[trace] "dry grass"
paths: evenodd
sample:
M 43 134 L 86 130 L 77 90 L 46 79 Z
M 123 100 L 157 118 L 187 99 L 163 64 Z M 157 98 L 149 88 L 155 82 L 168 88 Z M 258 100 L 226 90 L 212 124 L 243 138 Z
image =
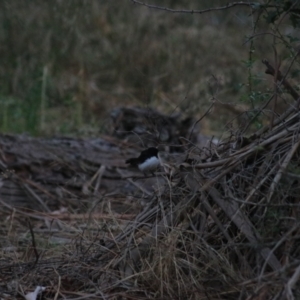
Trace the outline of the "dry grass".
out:
M 0 285 L 1 291 L 6 298 L 19 296 L 33 289 L 38 285 L 47 287 L 43 294 L 46 299 L 60 298 L 119 299 L 287 299 L 297 299 L 299 292 L 297 285 L 299 278 L 299 175 L 299 112 L 291 109 L 285 118 L 285 122 L 278 122 L 271 131 L 266 127 L 245 141 L 231 137 L 217 147 L 197 149 L 190 148 L 186 153 L 193 156 L 193 160 L 179 164 L 171 164 L 173 173 L 161 172 L 152 181 L 153 191 L 144 193 L 142 186 L 143 179 L 136 180 L 135 189 L 140 192 L 138 199 L 146 204 L 135 215 L 115 214 L 111 208 L 112 203 L 119 200 L 112 193 L 95 196 L 94 191 L 97 180 L 88 179 L 95 173 L 84 169 L 77 158 L 77 164 L 65 166 L 64 173 L 74 168 L 86 173 L 86 179 L 76 183 L 82 193 L 87 193 L 70 206 L 70 213 L 56 212 L 36 212 L 15 208 L 1 200 L 2 228 L 1 278 Z M 124 186 L 134 184 L 133 178 L 126 176 L 124 168 L 108 168 L 103 164 L 108 173 L 102 174 L 101 185 L 105 185 L 105 176 L 118 176 Z M 67 203 L 75 196 L 70 193 L 71 182 L 58 187 L 65 191 L 65 198 L 53 200 L 54 190 L 48 192 L 48 198 L 38 196 L 46 202 L 53 201 Z M 25 175 L 11 174 L 13 180 L 22 182 Z M 133 194 L 124 192 L 123 201 Z M 84 189 L 84 182 L 89 182 L 90 189 Z M 36 201 L 37 195 L 31 199 Z
M 298 284 L 300 275 L 299 258 L 299 114 L 297 105 L 292 105 L 287 111 L 251 136 L 245 137 L 229 123 L 228 138 L 212 148 L 188 147 L 185 153 L 193 158 L 181 164 L 171 163 L 172 173 L 162 172 L 150 183 L 155 187 L 152 192 L 146 191 L 141 183 L 125 176 L 120 165 L 110 165 L 109 156 L 89 156 L 83 146 L 87 141 L 72 142 L 60 140 L 62 152 L 52 152 L 47 148 L 39 148 L 41 156 L 49 157 L 45 174 L 34 182 L 37 164 L 21 165 L 15 174 L 2 175 L 1 184 L 11 175 L 13 183 L 25 187 L 44 212 L 15 207 L 1 199 L 1 242 L 0 291 L 3 298 L 19 298 L 39 285 L 47 287 L 42 296 L 46 299 L 245 299 L 249 300 L 270 299 L 295 299 L 300 298 Z M 246 86 L 241 95 L 238 83 L 246 83 L 249 75 L 241 61 L 249 59 L 249 48 L 241 43 L 246 30 L 253 30 L 248 12 L 234 11 L 220 15 L 182 15 L 153 11 L 121 1 L 103 3 L 99 1 L 79 2 L 75 5 L 71 1 L 35 2 L 1 1 L 2 24 L 0 53 L 6 62 L 0 67 L 2 110 L 2 131 L 28 131 L 36 134 L 71 133 L 95 134 L 105 121 L 104 117 L 107 110 L 119 104 L 153 105 L 166 112 L 177 110 L 196 116 L 205 113 L 212 99 L 219 104 L 237 103 L 241 97 L 250 101 L 245 106 L 253 105 L 251 119 L 256 110 L 270 95 L 270 91 L 259 81 L 255 87 L 259 89 L 264 86 L 260 95 Z M 113 203 L 134 199 L 137 194 L 140 201 L 146 203 L 138 213 L 136 204 L 125 214 L 116 214 L 111 207 Z M 128 194 L 117 185 L 109 188 L 123 191 L 121 200 L 98 186 L 108 188 L 111 178 L 116 178 L 131 192 L 133 184 L 138 193 Z M 211 130 L 222 121 L 228 121 L 231 117 L 219 113 L 215 104 L 215 110 L 208 116 Z M 265 44 L 257 46 L 257 58 L 262 58 L 260 53 L 269 54 L 276 42 L 267 36 L 263 36 Z M 71 180 L 47 190 L 42 184 L 59 176 L 58 169 Z M 274 96 L 289 106 L 289 99 L 279 85 L 274 85 Z M 1 169 L 5 170 L 5 164 L 14 157 L 12 149 L 1 151 Z M 292 69 L 297 69 L 297 54 L 283 62 L 283 69 L 292 61 Z M 125 143 L 111 140 L 111 144 L 122 154 Z M 68 214 L 61 211 L 52 211 L 52 204 L 68 207 Z M 285 89 L 292 93 L 276 70 L 272 75 L 281 80 Z M 183 1 L 182 6 L 195 8 L 196 2 Z M 74 149 L 81 149 L 83 159 L 73 156 Z M 73 149 L 72 160 L 68 161 L 66 146 Z M 245 63 L 258 77 L 259 63 L 253 67 Z M 271 115 L 275 112 L 264 108 L 263 112 Z M 95 152 L 101 143 L 93 143 Z M 298 101 L 299 97 L 296 90 L 294 100 Z
M 243 45 L 244 36 L 251 33 L 251 20 L 248 16 L 248 12 L 235 10 L 218 14 L 194 15 L 167 14 L 163 12 L 154 11 L 132 4 L 128 1 L 103 2 L 94 0 L 87 2 L 57 1 L 48 2 L 34 1 L 22 4 L 18 1 L 2 1 L 1 7 L 2 23 L 0 55 L 5 63 L 0 66 L 2 118 L 1 129 L 6 132 L 29 132 L 33 134 L 74 133 L 94 135 L 104 126 L 107 111 L 116 106 L 125 104 L 146 106 L 151 105 L 164 112 L 181 111 L 189 115 L 201 115 L 208 107 L 213 95 L 224 103 L 237 103 L 241 97 L 240 85 L 247 82 L 247 67 L 242 61 L 248 60 L 249 44 Z M 184 1 L 178 7 L 194 8 L 199 6 L 198 1 Z M 218 121 L 203 129 L 217 131 Z M 260 53 L 269 54 L 263 49 L 257 49 L 257 59 L 265 58 Z M 228 110 L 222 114 L 224 120 L 228 120 Z M 220 119 L 217 112 L 210 120 Z M 262 66 L 258 63 L 255 67 L 262 72 Z M 160 3 L 168 5 L 168 0 Z M 201 6 L 210 5 L 208 1 Z

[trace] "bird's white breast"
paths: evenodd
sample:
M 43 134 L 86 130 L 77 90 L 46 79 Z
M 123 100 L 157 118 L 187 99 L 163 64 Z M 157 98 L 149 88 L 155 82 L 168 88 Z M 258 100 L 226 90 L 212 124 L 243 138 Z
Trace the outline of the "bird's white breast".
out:
M 143 172 L 151 171 L 155 169 L 159 166 L 160 162 L 158 158 L 155 156 L 152 157 L 148 159 L 144 162 L 138 165 L 138 168 Z

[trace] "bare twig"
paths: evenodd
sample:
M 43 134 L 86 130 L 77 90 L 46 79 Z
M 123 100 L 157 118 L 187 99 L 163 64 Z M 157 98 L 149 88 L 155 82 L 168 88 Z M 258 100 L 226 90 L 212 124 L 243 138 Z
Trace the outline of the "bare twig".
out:
M 38 263 L 39 257 L 40 256 L 37 250 L 36 244 L 35 237 L 32 227 L 31 223 L 29 219 L 27 219 L 27 223 L 30 231 L 31 236 L 32 248 L 34 252 L 36 259 L 34 263 L 34 266 Z
M 241 1 L 237 2 L 233 2 L 223 6 L 218 7 L 214 7 L 202 10 L 189 10 L 183 9 L 179 10 L 155 5 L 147 4 L 147 3 L 135 0 L 129 0 L 134 4 L 138 4 L 146 7 L 152 9 L 160 10 L 169 12 L 174 13 L 194 14 L 201 14 L 216 11 L 225 10 L 229 9 L 233 7 L 239 6 L 251 8 L 255 8 L 258 4 L 254 2 L 245 2 Z
M 293 156 L 297 150 L 300 144 L 300 138 L 293 146 L 290 151 L 286 156 L 282 163 L 280 168 L 278 172 L 274 178 L 270 187 L 269 193 L 267 198 L 267 202 L 270 202 L 276 187 L 278 184 L 280 180 L 282 175 L 285 171 Z
M 297 101 L 298 101 L 300 96 L 299 95 L 295 89 L 292 86 L 285 78 L 280 71 L 279 69 L 277 72 L 277 81 L 281 81 L 283 85 L 290 93 L 296 102 Z M 276 71 L 272 65 L 266 60 L 261 61 L 266 65 L 267 68 L 265 72 L 267 74 L 269 74 L 275 77 Z
M 281 297 L 282 300 L 285 299 L 290 300 L 294 300 L 295 298 L 292 290 L 297 282 L 299 281 L 300 273 L 300 264 L 295 270 L 294 274 L 292 276 L 287 283 Z

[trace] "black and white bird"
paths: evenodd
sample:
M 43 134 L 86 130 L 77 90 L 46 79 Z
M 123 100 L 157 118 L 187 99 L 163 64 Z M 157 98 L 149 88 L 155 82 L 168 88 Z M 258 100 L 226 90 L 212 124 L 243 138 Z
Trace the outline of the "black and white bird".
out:
M 131 165 L 133 166 L 137 166 L 141 172 L 142 171 L 144 173 L 149 172 L 153 172 L 160 165 L 160 161 L 158 157 L 158 149 L 154 147 L 150 147 L 149 149 L 143 150 L 139 156 L 140 157 L 135 158 L 131 158 L 127 160 L 126 159 L 126 163 Z

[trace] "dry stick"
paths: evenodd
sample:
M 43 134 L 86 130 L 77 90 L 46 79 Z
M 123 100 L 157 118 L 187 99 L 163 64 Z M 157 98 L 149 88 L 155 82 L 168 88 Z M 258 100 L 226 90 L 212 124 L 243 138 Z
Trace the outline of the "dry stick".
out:
M 270 187 L 270 191 L 268 196 L 267 199 L 267 203 L 269 203 L 274 193 L 276 185 L 278 185 L 279 182 L 283 173 L 286 169 L 295 152 L 299 146 L 300 144 L 300 138 L 296 144 L 294 144 L 294 145 L 290 151 L 286 156 L 279 170 L 274 178 Z
M 282 144 L 286 144 L 286 143 L 291 141 L 293 138 L 293 136 L 292 136 L 285 138 L 278 141 L 278 145 Z
M 296 112 L 298 113 L 295 113 L 287 119 L 275 127 L 274 126 L 273 130 L 266 134 L 264 138 L 267 139 L 272 136 L 277 134 L 283 130 L 286 129 L 289 133 L 295 130 L 298 130 L 297 126 L 300 120 L 300 112 Z M 284 138 L 285 140 L 285 137 L 281 138 L 283 139 Z M 296 128 L 295 126 L 296 124 Z
M 101 180 L 106 169 L 106 166 L 104 165 L 102 165 L 99 170 L 99 172 L 96 183 L 94 191 L 94 195 L 96 195 L 98 191 L 100 186 Z
M 213 197 L 215 201 L 226 213 L 229 217 L 240 229 L 247 237 L 250 242 L 258 242 L 252 232 L 251 228 L 255 228 L 251 223 L 241 212 L 237 206 L 237 208 L 229 207 L 233 204 L 228 203 L 229 206 L 225 205 L 221 199 L 219 201 L 217 196 Z M 212 180 L 205 183 L 201 190 L 206 190 L 215 182 L 220 179 L 224 176 L 239 163 L 241 158 L 244 158 L 256 149 L 253 147 L 244 153 L 241 153 L 240 157 L 237 157 L 236 160 L 230 168 L 228 168 L 223 172 Z M 274 255 L 270 255 L 270 251 L 267 247 L 261 250 L 261 254 L 264 258 L 268 260 L 269 265 L 276 271 L 280 267 L 280 263 Z M 285 129 L 284 131 L 262 142 L 261 144 L 257 145 L 263 147 L 275 141 L 279 138 L 286 135 L 289 132 Z M 211 189 L 210 192 L 211 193 L 216 189 Z M 293 152 L 297 149 L 298 145 Z
M 295 299 L 292 292 L 292 289 L 299 279 L 300 275 L 300 263 L 299 265 L 296 269 L 293 275 L 287 283 L 283 292 L 283 297 L 280 299 Z
M 263 179 L 257 184 L 255 186 L 250 192 L 244 202 L 245 203 L 249 202 L 252 197 L 255 193 L 255 192 L 259 190 L 262 185 L 268 180 L 278 166 L 276 163 L 270 171 L 269 171 L 267 175 L 265 175 Z M 243 206 L 245 205 L 241 205 L 241 209 Z
M 14 175 L 19 179 L 20 179 L 22 183 L 24 182 L 29 185 L 32 186 L 46 195 L 52 199 L 55 199 L 55 197 L 50 193 L 46 189 L 35 182 L 34 182 L 29 179 L 21 179 L 18 175 Z
M 276 126 L 283 123 L 287 117 L 289 117 L 296 109 L 295 107 L 291 107 L 285 111 L 281 116 L 274 121 L 274 126 Z M 268 125 L 264 127 L 256 132 L 252 135 L 249 137 L 254 139 L 256 137 L 261 136 L 261 135 L 269 130 L 269 126 Z
M 149 252 L 150 248 L 154 241 L 155 241 L 164 234 L 172 227 L 174 220 L 178 220 L 182 212 L 181 208 L 183 207 L 181 202 L 175 206 L 174 211 L 169 212 L 168 215 L 153 226 L 150 235 L 146 236 L 140 244 L 129 252 L 131 260 L 134 264 L 138 262 L 145 253 Z M 132 276 L 133 272 L 133 268 L 132 268 L 130 263 L 127 259 L 122 266 L 123 272 L 125 278 Z M 183 204 L 186 205 L 186 203 Z
M 274 113 L 276 109 L 278 89 L 277 82 L 278 78 L 278 74 L 280 66 L 280 62 L 278 62 L 277 50 L 276 49 L 273 44 L 275 62 L 275 66 L 274 83 L 274 98 L 275 98 L 273 102 L 273 109 L 272 107 L 273 114 L 271 114 L 270 126 L 270 130 L 272 130 L 274 122 Z M 275 45 L 275 38 L 276 40 L 275 36 L 273 39 Z
M 131 236 L 128 238 L 127 243 L 127 247 L 125 249 L 125 253 L 120 257 L 119 258 L 114 264 L 115 266 L 121 260 L 119 259 L 123 259 L 123 257 L 126 257 L 127 253 L 129 250 L 129 246 L 133 238 L 133 236 L 138 227 L 143 223 L 137 223 L 137 217 L 136 217 L 130 228 L 131 230 L 129 233 L 131 233 Z M 116 236 L 118 237 L 114 237 L 114 244 L 118 243 L 116 242 L 121 242 L 118 239 L 120 235 Z M 126 229 L 125 227 L 125 231 L 124 229 L 122 233 L 121 233 L 124 237 L 128 235 L 129 234 L 124 235 Z M 131 229 L 135 228 L 134 230 Z M 112 243 L 111 245 L 113 245 Z
M 123 233 L 118 235 L 115 239 L 119 242 L 126 237 L 131 233 L 135 232 L 138 228 L 145 225 L 146 219 L 146 218 L 150 220 L 153 216 L 157 215 L 159 208 L 156 206 L 149 211 L 146 207 L 145 210 L 137 216 L 135 220 L 135 224 L 125 229 Z M 121 256 L 114 264 L 114 266 L 120 265 L 118 264 L 122 261 L 123 261 L 128 251 L 126 251 L 126 253 Z M 129 248 L 129 242 L 127 242 L 127 248 Z M 130 242 L 132 240 L 133 236 L 131 236 L 130 238 Z
M 292 86 L 285 78 L 280 71 L 279 69 L 277 72 L 277 80 L 282 82 L 283 86 L 288 90 L 295 101 L 298 101 L 300 96 L 299 95 L 295 89 Z M 262 60 L 262 63 L 266 65 L 267 69 L 265 72 L 267 74 L 274 76 L 276 75 L 276 71 L 272 65 L 266 60 Z
M 291 131 L 296 128 L 295 123 L 294 125 L 281 131 L 277 134 L 268 138 L 260 143 L 254 142 L 230 155 L 227 159 L 223 159 L 215 162 L 196 165 L 197 166 L 192 166 L 201 169 L 205 167 L 213 167 L 221 165 L 225 166 L 231 163 L 235 166 L 248 156 L 254 153 L 277 140 L 285 136 Z M 228 173 L 226 169 L 223 173 L 222 173 L 217 177 L 212 180 L 214 182 L 218 179 L 219 179 Z M 231 166 L 231 168 L 229 171 L 233 168 Z
M 233 221 L 247 237 L 250 241 L 258 242 L 252 232 L 252 227 L 250 221 L 245 225 L 245 217 L 240 211 L 237 213 L 238 208 L 231 207 L 228 212 L 228 205 L 222 202 L 215 200 L 223 210 L 229 214 L 230 220 L 233 216 Z M 135 263 L 141 256 L 140 251 L 146 251 L 153 241 L 153 237 L 149 236 L 142 241 L 138 248 L 133 249 L 130 253 L 131 254 L 131 258 Z M 269 249 L 266 248 L 261 250 L 261 254 L 265 259 L 268 258 L 268 263 L 273 269 L 277 270 L 280 266 L 280 264 L 275 256 L 271 254 Z M 167 229 L 164 220 L 161 220 L 152 230 L 152 236 L 156 237 L 161 234 Z M 260 146 L 264 146 L 269 144 L 278 139 L 282 134 L 286 135 L 287 130 L 284 131 L 262 142 Z M 129 264 L 125 264 L 124 269 L 125 275 L 130 276 L 133 271 Z M 254 151 L 251 149 L 245 152 L 237 153 L 241 156 L 235 159 L 243 158 Z M 236 166 L 239 162 L 235 162 L 232 167 L 224 171 L 222 175 L 213 180 L 219 179 L 228 173 L 232 168 Z M 212 183 L 203 186 L 203 190 L 207 189 Z M 170 220 L 170 214 L 167 219 Z M 158 227 L 161 223 L 163 226 Z M 231 161 L 228 159 L 227 163 Z
M 147 196 L 151 196 L 153 194 L 144 188 L 139 184 L 133 181 L 132 179 L 128 178 L 126 179 L 133 185 L 143 192 L 143 193 L 149 195 Z M 123 172 L 119 169 L 117 169 L 117 171 L 121 176 L 123 179 Z
M 212 168 L 219 166 L 223 166 L 224 164 L 228 163 L 229 159 L 227 158 L 228 159 L 223 159 L 212 162 L 198 164 L 193 166 L 189 165 L 191 164 L 185 163 L 180 164 L 180 166 L 182 166 L 188 169 L 191 168 L 201 169 Z
M 280 268 L 281 269 L 264 274 L 262 278 L 259 276 L 255 278 L 252 278 L 243 282 L 238 283 L 239 286 L 244 286 L 256 284 L 263 279 L 265 283 L 268 279 L 272 280 L 272 277 L 281 276 L 286 276 L 287 273 L 292 269 L 299 266 L 299 260 L 297 260 L 287 265 L 285 265 Z
M 130 246 L 133 240 L 134 240 L 134 244 L 136 248 L 138 246 L 136 242 L 135 230 L 132 230 L 131 234 L 127 241 L 125 248 L 122 254 L 122 257 L 121 255 L 117 261 L 116 261 L 114 265 L 116 266 L 117 265 L 122 261 L 125 259 L 126 261 L 127 254 L 130 250 Z
M 15 208 L 12 208 L 12 212 L 10 218 L 10 222 L 7 234 L 8 238 L 9 237 L 12 231 L 12 229 L 14 221 L 16 210 Z
M 110 220 L 114 219 L 125 220 L 131 220 L 137 215 L 133 214 L 114 214 L 113 218 L 110 214 L 96 213 L 92 213 L 74 214 L 66 213 L 54 214 L 52 213 L 48 214 L 42 213 L 38 213 L 45 218 L 63 220 L 61 219 L 70 220 L 86 220 L 91 218 L 96 219 L 106 219 Z
M 38 212 L 32 213 L 25 212 L 21 210 L 15 208 L 9 205 L 4 201 L 0 199 L 0 204 L 12 211 L 14 216 L 16 212 L 17 213 L 34 219 L 41 220 L 49 219 L 54 220 L 59 220 L 63 219 L 74 220 L 87 219 L 91 217 L 90 213 L 76 214 L 63 213 L 59 214 L 49 213 Z M 116 219 L 125 220 L 131 220 L 136 216 L 133 214 L 114 214 L 114 218 Z M 111 220 L 111 216 L 107 214 L 97 213 L 91 215 L 95 219 L 106 219 Z
M 129 182 L 143 192 L 143 193 L 149 195 L 147 196 L 151 196 L 152 194 L 152 193 L 148 191 L 148 190 L 144 188 L 139 184 L 138 183 L 133 181 L 132 179 L 127 179 Z
M 228 159 L 224 159 L 220 161 L 217 161 L 215 165 L 222 165 L 226 167 L 226 168 L 222 173 L 221 171 L 222 167 L 219 171 L 219 175 L 218 175 L 205 183 L 201 189 L 201 191 L 205 191 L 212 185 L 223 177 L 233 169 L 239 165 L 237 164 L 240 164 L 241 160 L 240 162 L 241 157 L 239 157 L 234 160 L 232 159 L 236 157 L 229 157 Z M 194 166 L 190 167 L 193 168 L 199 166 L 200 169 L 203 168 L 203 165 L 210 165 L 208 164 L 202 164 Z M 251 154 L 251 151 L 249 151 L 245 153 L 247 154 Z M 213 164 L 212 162 L 211 165 Z
M 194 123 L 188 139 L 189 140 L 191 140 L 192 135 L 196 125 L 207 115 L 208 115 L 215 103 L 216 102 L 213 102 L 203 115 L 202 117 L 201 117 Z
M 212 196 L 217 204 L 221 207 L 228 216 L 246 236 L 249 241 L 252 242 L 258 243 L 252 231 L 254 227 L 245 215 L 242 214 L 238 207 L 233 207 L 234 204 L 225 204 L 222 200 L 215 196 L 216 191 Z M 144 239 L 142 243 L 137 247 L 130 251 L 131 257 L 132 262 L 137 262 L 141 257 L 141 252 L 146 252 L 150 246 L 153 242 L 153 238 L 159 236 L 164 233 L 167 229 L 168 223 L 170 224 L 172 219 L 176 218 L 176 214 L 178 214 L 178 210 L 175 210 L 174 215 L 169 213 L 167 220 L 161 220 L 157 225 L 152 228 L 152 234 Z M 272 254 L 270 254 L 270 250 L 267 248 L 261 249 L 261 254 L 265 259 L 268 258 L 268 264 L 275 270 L 280 269 L 280 264 L 276 257 Z M 221 176 L 217 176 L 214 180 L 207 183 L 199 190 L 203 191 L 209 188 L 216 180 L 221 178 L 239 163 L 239 160 L 229 168 L 222 173 Z M 133 270 L 131 267 L 129 262 L 126 262 L 124 268 L 124 276 L 128 277 L 133 274 Z M 214 189 L 211 189 L 209 193 L 211 194 Z M 255 234 L 258 236 L 258 233 Z
M 130 256 L 130 259 L 133 265 L 139 260 L 140 260 L 143 255 L 150 250 L 151 245 L 157 238 L 165 233 L 169 230 L 169 227 L 164 223 L 167 221 L 169 226 L 170 226 L 174 216 L 168 215 L 167 220 L 163 220 L 162 220 L 155 225 L 153 227 L 149 236 L 145 237 L 141 243 L 139 245 L 129 252 Z M 125 261 L 123 260 L 124 264 L 122 267 L 124 273 L 124 278 L 126 278 L 133 275 L 133 269 L 128 259 Z
M 267 106 L 272 100 L 274 98 L 274 94 L 269 97 L 269 98 L 259 109 L 251 119 L 245 127 L 241 132 L 242 135 L 246 132 L 252 123 L 259 115 Z
M 253 185 L 254 187 L 251 192 L 247 198 L 247 201 L 251 200 L 250 199 L 253 195 L 255 191 L 259 190 L 266 181 L 267 180 L 272 181 L 274 177 L 277 172 L 277 170 L 280 166 L 280 161 L 274 161 L 274 156 L 276 152 L 276 150 L 279 146 L 279 141 L 283 140 L 281 139 L 270 146 L 270 148 L 264 157 L 264 161 L 263 162 L 260 166 L 258 172 L 256 172 L 256 175 L 254 180 L 253 181 Z M 266 174 L 266 172 L 272 165 L 272 169 Z M 258 183 L 259 178 L 263 178 L 262 179 Z M 265 197 L 261 198 L 265 200 Z M 256 198 L 257 200 L 258 196 L 258 194 Z
M 253 154 L 255 152 L 259 149 L 261 149 L 278 140 L 281 138 L 285 137 L 298 128 L 298 124 L 294 124 L 290 126 L 290 127 L 282 129 L 278 134 L 272 135 L 260 143 L 254 142 L 231 155 L 230 157 L 238 156 L 237 160 L 238 159 L 245 159 L 249 154 Z
M 44 217 L 40 216 L 38 216 L 34 214 L 27 213 L 17 209 L 9 205 L 4 201 L 0 199 L 0 203 L 5 207 L 9 209 L 13 212 L 13 217 L 15 213 L 16 212 L 26 216 L 34 218 L 41 220 L 44 220 Z
M 277 78 L 289 92 L 295 101 L 297 101 L 296 105 L 298 106 L 294 107 L 291 107 L 287 110 L 278 118 L 274 121 L 273 125 L 277 125 L 283 122 L 290 114 L 296 110 L 299 105 L 300 100 L 300 96 L 297 92 L 292 86 L 285 78 L 287 76 L 282 76 L 282 75 L 279 69 L 278 71 Z M 275 70 L 273 66 L 266 60 L 262 60 L 262 63 L 266 65 L 267 69 L 266 69 L 265 73 L 270 75 L 275 76 Z M 269 130 L 269 125 L 268 125 L 255 132 L 252 136 L 259 136 Z
M 149 220 L 157 213 L 158 209 L 159 208 L 155 207 L 151 209 L 146 209 L 137 216 L 136 215 L 135 221 L 134 219 L 135 225 L 134 230 L 137 230 L 140 226 L 144 226 L 145 225 L 147 220 Z M 132 226 L 125 228 L 125 230 L 114 238 L 114 242 L 110 243 L 112 244 L 107 245 L 105 251 L 104 250 L 95 255 L 94 258 L 97 259 L 114 246 L 116 242 L 119 242 L 126 238 L 132 231 L 133 230 Z
M 105 171 L 106 167 L 105 165 L 101 165 L 91 179 L 84 184 L 83 183 L 82 191 L 84 194 L 88 194 L 89 192 L 89 188 L 95 180 L 97 177 L 96 187 L 95 185 L 94 191 L 94 195 L 96 194 L 99 188 L 102 177 Z
M 36 246 L 35 237 L 32 227 L 31 223 L 29 219 L 27 219 L 27 223 L 30 231 L 32 243 L 32 246 L 36 259 L 34 263 L 34 267 L 36 265 L 39 259 L 39 255 L 40 256 L 37 250 Z
M 221 195 L 219 193 L 215 188 L 211 188 L 208 193 L 216 204 L 223 210 L 231 221 L 239 228 L 241 232 L 243 232 L 251 244 L 252 242 L 253 246 L 258 244 L 258 240 L 260 237 L 254 226 L 248 218 L 248 217 L 241 212 L 237 203 L 233 201 L 227 201 L 223 200 Z M 275 255 L 271 253 L 269 248 L 264 248 L 260 250 L 261 256 L 265 259 L 265 263 L 268 263 L 273 270 L 278 270 L 281 266 Z
M 51 211 L 42 199 L 31 189 L 28 185 L 24 183 L 23 186 L 27 192 L 37 200 L 45 210 L 45 211 L 50 212 L 51 212 Z
M 238 160 L 229 167 L 222 172 L 219 172 L 219 175 L 218 175 L 212 179 L 206 182 L 201 189 L 201 191 L 206 191 L 208 189 L 215 183 L 221 179 L 232 170 L 236 168 L 240 163 L 240 161 Z
M 93 294 L 85 294 L 81 296 L 74 298 L 74 295 L 77 295 L 78 293 L 66 291 L 64 291 L 64 294 L 71 295 L 73 296 L 70 298 L 68 298 L 64 297 L 64 299 L 80 300 L 91 299 L 101 299 L 105 300 L 107 299 L 103 294 L 101 291 L 98 291 Z M 79 293 L 80 296 L 83 293 Z M 110 286 L 112 288 L 113 286 L 114 285 Z M 101 296 L 102 298 L 99 297 Z
M 203 204 L 205 208 L 212 218 L 216 224 L 222 232 L 228 241 L 231 244 L 240 260 L 241 261 L 243 261 L 244 265 L 247 269 L 248 270 L 246 270 L 248 274 L 252 273 L 252 270 L 250 266 L 243 256 L 242 255 L 238 248 L 237 249 L 234 245 L 234 242 L 230 236 L 224 228 L 224 227 L 219 219 L 216 215 L 213 209 L 208 202 L 206 198 L 203 202 Z M 202 196 L 204 199 L 204 196 L 202 192 Z
M 259 277 L 258 281 L 260 282 L 262 278 L 264 271 L 266 267 L 266 265 L 271 259 L 275 250 L 285 241 L 289 238 L 289 234 L 290 236 L 297 228 L 298 230 L 299 224 L 297 223 L 286 233 L 282 236 L 282 237 L 276 244 L 268 254 L 262 267 Z
M 61 284 L 61 277 L 55 268 L 54 271 L 57 275 L 58 277 L 58 285 L 56 293 L 55 292 L 54 300 L 57 300 L 58 296 L 60 292 Z
M 252 233 L 251 227 L 254 228 L 254 226 L 249 226 L 251 223 L 241 212 L 238 208 L 233 209 L 232 204 L 228 203 L 228 206 L 224 205 L 224 203 L 216 196 L 213 197 L 214 193 L 218 193 L 215 189 L 211 189 L 210 192 L 212 197 L 215 201 L 226 213 L 229 217 L 240 229 L 247 237 L 250 242 L 256 241 L 255 237 Z M 275 270 L 280 268 L 280 264 L 276 257 L 270 251 L 267 247 L 261 250 L 261 254 L 265 259 L 265 264 L 267 263 Z M 286 158 L 284 162 L 284 166 L 285 168 L 292 157 L 294 153 L 297 149 L 299 145 L 300 141 L 298 141 L 294 146 Z M 262 145 L 266 145 L 272 141 L 272 142 L 276 140 L 278 135 L 286 134 L 286 129 L 284 131 L 277 135 L 272 137 L 265 141 L 260 144 Z M 217 175 L 218 179 L 224 176 L 227 170 L 226 169 L 223 173 L 218 176 Z M 203 186 L 203 189 L 212 184 L 209 182 Z M 248 150 L 246 153 L 242 153 L 242 156 L 246 156 L 244 155 L 250 152 Z M 215 177 L 213 181 L 216 181 Z M 236 213 L 233 213 L 235 209 Z M 258 236 L 258 233 L 255 234 Z M 294 127 L 296 126 L 291 126 Z M 229 207 L 229 212 L 228 210 Z
M 234 2 L 227 4 L 228 5 L 218 7 L 210 8 L 202 10 L 183 10 L 185 9 L 180 10 L 172 9 L 165 7 L 158 6 L 154 5 L 148 4 L 147 3 L 135 0 L 131 0 L 134 4 L 138 4 L 146 7 L 152 9 L 161 10 L 173 13 L 180 13 L 197 14 L 201 14 L 213 11 L 216 11 L 229 9 L 236 6 L 245 6 L 250 7 L 250 8 L 255 6 L 255 3 L 238 2 Z

